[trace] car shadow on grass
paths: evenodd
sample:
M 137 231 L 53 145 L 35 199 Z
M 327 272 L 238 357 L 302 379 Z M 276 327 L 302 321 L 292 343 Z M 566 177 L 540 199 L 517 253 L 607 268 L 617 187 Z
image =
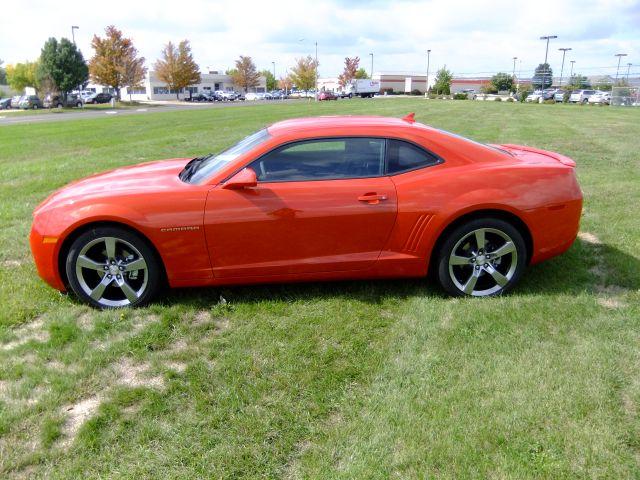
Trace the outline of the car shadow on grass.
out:
M 402 300 L 412 297 L 429 297 L 440 299 L 448 297 L 431 278 L 410 279 L 336 281 L 332 282 L 313 282 L 179 289 L 169 290 L 157 303 L 168 305 L 178 304 L 195 308 L 206 308 L 221 302 L 245 303 L 314 301 L 327 299 L 365 302 L 369 304 L 381 304 L 391 299 Z M 640 260 L 612 246 L 599 243 L 595 244 L 577 240 L 567 252 L 550 260 L 528 268 L 514 292 L 525 295 L 553 295 L 589 293 L 597 294 L 607 289 L 624 291 L 640 289 Z

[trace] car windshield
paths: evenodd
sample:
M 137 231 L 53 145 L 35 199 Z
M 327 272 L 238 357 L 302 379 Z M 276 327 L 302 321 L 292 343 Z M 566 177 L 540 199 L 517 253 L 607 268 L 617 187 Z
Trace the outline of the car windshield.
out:
M 210 155 L 203 158 L 189 178 L 189 183 L 198 183 L 207 178 L 240 156 L 248 152 L 271 137 L 266 129 L 263 129 L 245 138 L 230 148 L 217 155 Z

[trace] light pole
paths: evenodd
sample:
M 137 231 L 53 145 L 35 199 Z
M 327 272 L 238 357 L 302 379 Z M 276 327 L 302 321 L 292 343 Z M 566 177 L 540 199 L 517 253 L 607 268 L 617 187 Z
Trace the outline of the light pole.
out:
M 370 78 L 373 79 L 373 70 L 374 54 L 372 53 L 368 54 L 371 56 L 371 67 Z
M 75 30 L 79 29 L 79 26 L 72 25 L 71 27 L 72 35 L 72 39 L 74 46 L 76 46 L 75 37 Z M 78 89 L 78 97 L 81 98 L 81 87 L 79 84 Z M 64 97 L 66 103 L 67 98 L 66 96 L 67 94 L 65 92 Z M 84 107 L 84 103 L 82 101 L 82 107 Z
M 276 74 L 275 63 L 276 62 L 272 61 L 273 70 L 274 82 L 276 82 L 276 87 L 277 85 Z
M 318 102 L 318 44 L 316 40 L 315 45 L 315 93 L 314 97 L 316 102 Z
M 426 85 L 425 96 L 428 96 L 429 90 L 429 79 L 430 59 L 430 55 L 431 49 L 428 49 L 427 52 L 427 64 L 426 81 Z
M 570 78 L 572 82 L 574 68 L 574 64 L 577 62 L 575 60 L 571 60 L 570 63 L 571 63 L 571 67 Z
M 512 78 L 515 78 L 515 72 L 516 60 L 519 58 L 514 56 L 513 59 L 513 65 Z
M 565 58 L 566 52 L 572 50 L 572 48 L 559 48 L 558 50 L 563 52 L 562 63 L 560 79 L 560 87 L 562 86 L 563 72 Z
M 626 81 L 628 87 L 629 85 L 629 78 L 630 68 L 632 65 L 632 63 L 627 63 L 627 67 Z
M 544 89 L 546 76 L 548 69 L 547 63 L 548 55 L 548 51 L 549 43 L 550 39 L 554 39 L 558 38 L 557 35 L 552 35 L 548 36 L 541 36 L 540 39 L 542 40 L 546 40 L 546 44 L 545 59 L 543 66 L 544 70 L 544 74 L 542 75 L 541 82 L 541 90 L 542 94 L 541 99 L 543 99 L 544 95 Z
M 618 57 L 618 62 L 616 74 L 615 83 L 617 84 L 619 72 L 620 64 L 622 56 L 623 57 L 628 55 L 625 53 L 619 53 L 614 55 L 614 56 Z

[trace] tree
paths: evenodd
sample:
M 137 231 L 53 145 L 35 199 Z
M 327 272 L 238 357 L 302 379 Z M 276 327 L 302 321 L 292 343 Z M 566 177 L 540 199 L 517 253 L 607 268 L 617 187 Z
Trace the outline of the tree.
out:
M 1 85 L 5 85 L 7 84 L 6 71 L 4 67 L 2 66 L 4 62 L 1 58 L 0 60 L 0 83 Z
M 491 78 L 491 84 L 497 92 L 504 91 L 513 91 L 513 77 L 507 73 L 499 72 Z
M 369 79 L 370 77 L 364 68 L 360 68 L 356 71 L 355 75 L 355 79 Z
M 6 69 L 7 81 L 10 87 L 15 91 L 22 92 L 27 87 L 31 87 L 35 88 L 38 86 L 36 73 L 38 68 L 38 63 L 26 61 L 25 63 L 18 63 L 14 65 L 8 65 Z
M 442 94 L 446 95 L 450 94 L 450 88 L 453 75 L 448 69 L 447 71 L 446 66 L 437 71 L 436 74 L 434 86 L 433 88 L 437 94 Z
M 339 84 L 343 87 L 351 83 L 351 82 L 356 76 L 358 69 L 360 58 L 356 57 L 351 58 L 346 56 L 345 63 L 343 73 L 339 75 L 338 80 Z
M 278 83 L 275 77 L 272 72 L 266 69 L 260 72 L 260 74 L 266 78 L 266 85 L 267 91 L 271 91 L 276 89 L 277 87 L 277 83 Z
M 112 25 L 105 29 L 106 38 L 101 38 L 96 35 L 93 36 L 92 44 L 95 54 L 91 59 L 89 63 L 89 69 L 90 75 L 94 82 L 109 86 L 115 89 L 117 98 L 120 99 L 120 91 L 122 87 L 129 86 L 125 80 L 125 70 L 131 65 L 137 61 L 141 66 L 146 60 L 142 57 L 138 57 L 138 53 L 131 39 L 123 37 L 122 32 Z
M 318 63 L 310 56 L 309 56 L 296 59 L 296 65 L 291 70 L 291 80 L 299 90 L 309 90 L 316 87 L 316 79 Z
M 587 77 L 583 75 L 579 74 L 575 74 L 569 79 L 569 83 L 566 88 L 571 90 L 576 89 L 574 90 L 589 88 L 590 84 Z
M 199 68 L 192 56 L 190 44 L 188 40 L 184 40 L 179 43 L 177 47 L 170 41 L 162 51 L 161 58 L 156 61 L 154 68 L 159 79 L 163 81 L 169 88 L 176 91 L 176 96 L 179 100 L 179 94 L 182 89 L 191 85 L 199 83 L 201 79 Z
M 235 61 L 235 71 L 232 75 L 234 84 L 240 87 L 246 92 L 248 92 L 250 88 L 255 87 L 259 85 L 260 76 L 255 65 L 250 57 L 241 55 L 238 60 Z
M 122 68 L 122 83 L 128 87 L 129 100 L 131 103 L 131 89 L 134 87 L 140 87 L 147 73 L 147 69 L 144 65 L 145 58 L 131 58 L 124 61 Z
M 281 77 L 278 81 L 278 86 L 280 89 L 287 90 L 287 91 L 291 90 L 293 83 L 290 75 L 285 76 L 287 77 Z
M 66 38 L 62 38 L 59 43 L 55 38 L 49 38 L 45 43 L 42 49 L 37 72 L 37 79 L 42 86 L 46 85 L 46 90 L 52 91 L 57 90 L 65 95 L 74 88 L 87 82 L 88 78 L 88 68 L 82 55 L 75 45 Z
M 553 72 L 551 68 L 547 62 L 543 64 L 539 64 L 535 69 L 534 74 L 531 81 L 532 86 L 537 89 L 542 89 L 551 87 L 553 80 Z

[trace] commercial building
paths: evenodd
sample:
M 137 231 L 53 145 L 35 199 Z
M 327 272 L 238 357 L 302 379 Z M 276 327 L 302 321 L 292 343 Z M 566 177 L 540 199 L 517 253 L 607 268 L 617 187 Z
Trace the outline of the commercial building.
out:
M 176 100 L 176 93 L 182 98 L 187 97 L 191 94 L 200 93 L 206 93 L 216 91 L 234 91 L 240 89 L 234 84 L 231 76 L 214 71 L 210 71 L 207 73 L 202 73 L 200 83 L 181 89 L 178 93 L 175 89 L 170 89 L 164 82 L 159 79 L 154 71 L 149 71 L 145 79 L 140 87 L 135 87 L 130 89 L 125 87 L 121 91 L 121 98 L 126 99 L 130 98 L 135 101 L 160 100 Z M 266 92 L 266 77 L 260 76 L 258 86 L 249 90 L 253 92 Z
M 427 77 L 426 73 L 406 72 L 383 71 L 372 74 L 372 79 L 380 82 L 380 89 L 383 91 L 391 89 L 394 93 L 410 93 L 416 89 L 422 93 L 426 92 L 426 85 Z M 433 88 L 435 77 L 435 71 L 429 74 L 429 87 Z

